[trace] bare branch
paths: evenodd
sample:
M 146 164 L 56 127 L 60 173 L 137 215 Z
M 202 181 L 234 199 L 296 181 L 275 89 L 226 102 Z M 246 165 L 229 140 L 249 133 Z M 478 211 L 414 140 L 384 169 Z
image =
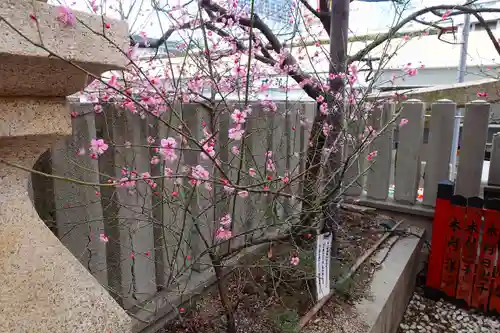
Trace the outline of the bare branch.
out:
M 396 25 L 394 26 L 386 33 L 377 38 L 367 46 L 352 56 L 348 57 L 348 64 L 356 61 L 360 61 L 364 57 L 370 52 L 383 43 L 396 35 L 397 32 L 407 24 L 412 21 L 416 19 L 420 16 L 427 13 L 442 10 L 454 10 L 458 11 L 462 13 L 478 14 L 479 12 L 500 13 L 500 9 L 492 8 L 483 8 L 473 9 L 465 6 L 449 5 L 440 5 L 425 8 L 417 11 L 411 14 L 402 20 Z

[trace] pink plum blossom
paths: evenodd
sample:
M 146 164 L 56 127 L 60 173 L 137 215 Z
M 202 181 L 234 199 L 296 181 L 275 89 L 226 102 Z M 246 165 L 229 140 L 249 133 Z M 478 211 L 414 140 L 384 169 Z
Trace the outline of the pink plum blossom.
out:
M 256 175 L 256 170 L 253 168 L 249 168 L 248 172 L 251 177 L 255 177 Z
M 327 103 L 322 103 L 320 106 L 320 111 L 323 115 L 327 115 L 328 113 L 328 107 Z
M 91 153 L 97 156 L 101 155 L 109 148 L 108 144 L 105 143 L 103 139 L 92 139 L 90 143 L 90 147 L 89 149 Z
M 229 129 L 229 135 L 228 133 L 229 138 L 237 141 L 241 140 L 244 133 L 244 131 L 239 124 L 236 127 L 232 128 Z
M 270 172 L 274 172 L 276 171 L 276 167 L 274 161 L 270 158 L 268 158 L 266 162 L 266 170 Z
M 231 224 L 232 220 L 230 214 L 227 214 L 222 217 L 221 216 L 220 223 L 220 224 L 226 227 L 227 227 Z
M 231 238 L 232 236 L 232 231 L 230 230 L 228 230 L 222 227 L 221 227 L 217 229 L 216 234 L 216 239 L 221 240 L 227 240 Z
M 160 163 L 160 158 L 157 156 L 153 156 L 151 159 L 151 165 L 156 165 Z
M 284 184 L 285 182 L 285 184 L 290 182 L 290 180 L 288 172 L 285 172 L 285 175 L 281 178 L 283 179 L 281 179 Z
M 177 159 L 177 155 L 176 154 L 175 149 L 177 146 L 177 142 L 174 138 L 170 137 L 169 138 L 161 140 L 161 144 L 160 153 L 165 159 L 166 160 L 171 162 L 176 160 Z
M 417 73 L 417 69 L 413 68 L 414 69 L 409 69 L 408 71 L 408 75 L 411 77 L 416 75 Z
M 241 111 L 237 109 L 235 109 L 231 115 L 232 120 L 237 124 L 241 124 L 245 123 L 247 115 L 245 111 Z
M 57 19 L 63 24 L 66 26 L 73 26 L 76 24 L 76 20 L 75 16 L 69 7 L 64 6 L 60 6 L 58 7 L 59 13 Z
M 370 161 L 371 161 L 376 157 L 378 153 L 377 151 L 372 151 L 374 152 L 370 152 L 367 157 L 367 160 Z
M 330 131 L 330 127 L 326 122 L 324 123 L 323 124 L 322 131 L 325 136 L 328 136 Z
M 204 168 L 200 165 L 198 165 L 192 168 L 192 177 L 194 181 L 194 183 L 198 185 L 205 181 L 207 181 L 209 178 L 209 172 Z
M 230 194 L 234 192 L 235 189 L 232 187 L 226 185 L 223 187 L 224 191 L 225 191 Z
M 452 10 L 450 9 L 448 10 L 443 14 L 441 19 L 443 20 L 447 19 L 452 12 Z
M 248 193 L 249 195 L 248 191 L 242 190 L 243 191 L 239 191 L 238 194 L 239 197 L 244 198 L 248 197 Z
M 164 170 L 164 173 L 166 177 L 172 177 L 173 174 L 173 170 L 170 168 L 166 167 Z

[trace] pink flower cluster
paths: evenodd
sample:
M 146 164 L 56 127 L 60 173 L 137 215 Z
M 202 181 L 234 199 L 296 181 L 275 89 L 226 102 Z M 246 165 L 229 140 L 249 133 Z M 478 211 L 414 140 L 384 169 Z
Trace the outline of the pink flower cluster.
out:
M 368 162 L 369 161 L 373 161 L 376 156 L 377 156 L 378 152 L 379 151 L 372 151 L 374 152 L 370 152 L 367 157 Z
M 145 172 L 141 174 L 142 179 L 150 186 L 153 190 L 157 188 L 157 184 L 151 179 L 151 174 L 149 172 Z
M 176 160 L 177 159 L 177 155 L 175 151 L 175 150 L 177 146 L 177 142 L 174 138 L 170 137 L 169 138 L 161 140 L 161 144 L 160 153 L 164 158 L 167 161 L 171 162 Z
M 130 171 L 126 168 L 122 168 L 121 172 L 122 178 L 120 178 L 119 182 L 119 186 L 131 189 L 135 188 L 138 174 L 135 170 Z
M 64 6 L 60 6 L 58 7 L 59 13 L 57 17 L 58 21 L 59 21 L 66 26 L 73 26 L 76 24 L 76 20 L 75 16 L 69 7 Z
M 209 180 L 209 173 L 203 166 L 200 165 L 194 166 L 191 171 L 191 184 L 194 185 L 199 185 Z
M 231 238 L 232 236 L 232 232 L 230 229 L 232 221 L 231 217 L 228 213 L 222 217 L 221 218 L 219 222 L 220 226 L 216 231 L 215 235 L 216 239 L 221 240 L 227 240 Z
M 273 153 L 272 151 L 268 151 L 265 153 L 266 161 L 266 171 L 271 172 L 275 172 L 276 170 L 276 166 L 273 160 Z
M 216 154 L 215 148 L 216 142 L 213 136 L 208 130 L 206 127 L 203 130 L 204 135 L 204 139 L 202 139 L 200 143 L 203 149 L 204 150 L 200 153 L 200 157 L 204 160 L 207 160 L 211 158 L 214 158 Z
M 233 127 L 229 129 L 229 135 L 228 133 L 229 138 L 237 141 L 241 140 L 244 133 L 244 130 L 242 126 L 246 121 L 247 117 L 251 112 L 251 109 L 248 107 L 243 110 L 236 109 L 231 113 L 231 117 L 234 123 L 234 127 Z
M 90 147 L 89 149 L 91 158 L 96 159 L 101 155 L 109 148 L 108 144 L 105 143 L 103 139 L 92 139 L 90 143 Z

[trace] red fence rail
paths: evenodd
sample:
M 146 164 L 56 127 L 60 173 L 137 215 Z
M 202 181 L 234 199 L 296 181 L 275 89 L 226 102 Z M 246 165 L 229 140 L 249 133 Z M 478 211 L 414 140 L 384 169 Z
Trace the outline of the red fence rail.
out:
M 458 195 L 454 195 L 454 185 L 448 181 L 439 184 L 436 202 L 430 255 L 428 265 L 426 287 L 428 293 L 453 299 L 465 306 L 479 309 L 485 312 L 495 312 L 500 313 L 500 262 L 499 258 L 500 224 L 500 191 L 495 188 L 486 187 L 484 191 L 484 199 L 477 197 L 468 198 Z

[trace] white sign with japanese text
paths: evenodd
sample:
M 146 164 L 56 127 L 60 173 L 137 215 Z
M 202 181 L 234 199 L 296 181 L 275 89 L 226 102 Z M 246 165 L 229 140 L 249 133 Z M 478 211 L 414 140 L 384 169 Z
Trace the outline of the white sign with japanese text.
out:
M 326 233 L 318 235 L 316 245 L 316 281 L 317 299 L 318 301 L 330 293 L 330 269 L 331 257 L 332 233 Z

